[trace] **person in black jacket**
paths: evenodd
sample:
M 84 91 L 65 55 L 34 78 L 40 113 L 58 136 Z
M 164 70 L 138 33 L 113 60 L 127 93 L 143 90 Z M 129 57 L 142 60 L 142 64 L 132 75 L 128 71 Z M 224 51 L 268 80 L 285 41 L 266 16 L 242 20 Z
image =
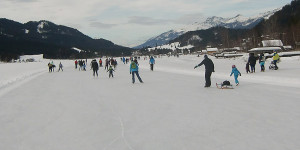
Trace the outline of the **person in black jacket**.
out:
M 250 65 L 251 69 L 251 73 L 255 73 L 255 68 L 257 57 L 254 56 L 254 53 L 250 53 L 249 56 L 250 54 L 248 61 Z
M 199 64 L 194 67 L 194 69 L 204 64 L 205 66 L 205 77 L 206 83 L 204 87 L 210 87 L 211 85 L 211 75 L 213 71 L 214 73 L 214 64 L 211 59 L 209 59 L 207 55 L 204 55 L 204 60 Z
M 92 63 L 93 75 L 94 76 L 95 76 L 95 72 L 98 78 L 98 72 L 99 66 L 96 60 L 95 59 L 90 63 Z

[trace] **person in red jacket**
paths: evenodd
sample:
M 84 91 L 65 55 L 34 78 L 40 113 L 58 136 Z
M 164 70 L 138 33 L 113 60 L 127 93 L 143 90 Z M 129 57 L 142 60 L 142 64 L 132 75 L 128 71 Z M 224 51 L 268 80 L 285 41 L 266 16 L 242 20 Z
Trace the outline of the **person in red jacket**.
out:
M 77 66 L 78 62 L 79 61 L 75 60 L 75 69 L 77 69 Z
M 101 68 L 102 66 L 102 59 L 100 57 L 99 64 Z

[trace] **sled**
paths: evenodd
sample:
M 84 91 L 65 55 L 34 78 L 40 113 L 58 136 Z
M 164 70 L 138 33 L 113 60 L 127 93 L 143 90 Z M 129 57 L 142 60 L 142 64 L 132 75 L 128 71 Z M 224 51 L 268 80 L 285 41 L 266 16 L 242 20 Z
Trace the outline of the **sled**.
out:
M 221 82 L 220 84 L 216 83 L 217 88 L 220 89 L 234 89 L 232 85 L 223 85 Z

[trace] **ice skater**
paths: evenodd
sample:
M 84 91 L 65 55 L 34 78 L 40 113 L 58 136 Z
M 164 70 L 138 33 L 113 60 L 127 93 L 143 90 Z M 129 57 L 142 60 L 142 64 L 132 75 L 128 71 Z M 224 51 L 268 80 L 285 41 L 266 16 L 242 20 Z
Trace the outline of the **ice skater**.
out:
M 209 59 L 207 55 L 204 55 L 204 60 L 199 64 L 194 67 L 194 69 L 195 69 L 200 66 L 204 64 L 205 66 L 205 77 L 206 83 L 204 87 L 210 87 L 211 85 L 211 75 L 213 71 L 214 73 L 214 64 L 211 59 Z
M 63 72 L 63 66 L 61 62 L 60 61 L 58 73 L 61 69 Z
M 143 82 L 140 76 L 139 75 L 138 68 L 139 70 L 138 65 L 135 61 L 132 61 L 130 65 L 130 74 L 132 74 L 132 82 L 134 85 L 135 81 L 135 73 L 137 77 L 140 82 L 140 83 L 144 83 Z
M 114 77 L 113 72 L 115 71 L 111 65 L 110 65 L 108 70 L 106 71 L 109 72 L 109 78 L 112 77 Z
M 232 71 L 230 75 L 231 77 L 233 73 L 234 75 L 236 86 L 240 85 L 239 84 L 238 77 L 240 75 L 241 77 L 241 74 L 238 69 L 237 69 L 235 65 L 232 65 Z
M 151 71 L 153 71 L 153 69 L 155 62 L 155 58 L 154 60 L 153 56 L 151 56 L 149 62 Z
M 94 59 L 93 61 L 92 59 L 91 66 L 93 70 L 93 75 L 95 78 L 95 74 L 96 74 L 98 78 L 98 71 L 99 67 L 97 61 Z

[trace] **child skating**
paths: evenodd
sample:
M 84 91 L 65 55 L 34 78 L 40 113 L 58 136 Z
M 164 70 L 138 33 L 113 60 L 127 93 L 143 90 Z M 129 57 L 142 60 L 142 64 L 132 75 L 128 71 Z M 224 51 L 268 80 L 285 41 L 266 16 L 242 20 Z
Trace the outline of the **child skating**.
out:
M 114 70 L 112 66 L 110 65 L 107 71 L 108 73 L 109 71 L 109 78 L 111 77 L 115 77 L 113 75 Z
M 235 65 L 232 65 L 232 71 L 230 75 L 231 77 L 233 73 L 234 75 L 236 86 L 240 85 L 239 84 L 238 77 L 240 75 L 241 77 L 241 74 L 238 70 Z

